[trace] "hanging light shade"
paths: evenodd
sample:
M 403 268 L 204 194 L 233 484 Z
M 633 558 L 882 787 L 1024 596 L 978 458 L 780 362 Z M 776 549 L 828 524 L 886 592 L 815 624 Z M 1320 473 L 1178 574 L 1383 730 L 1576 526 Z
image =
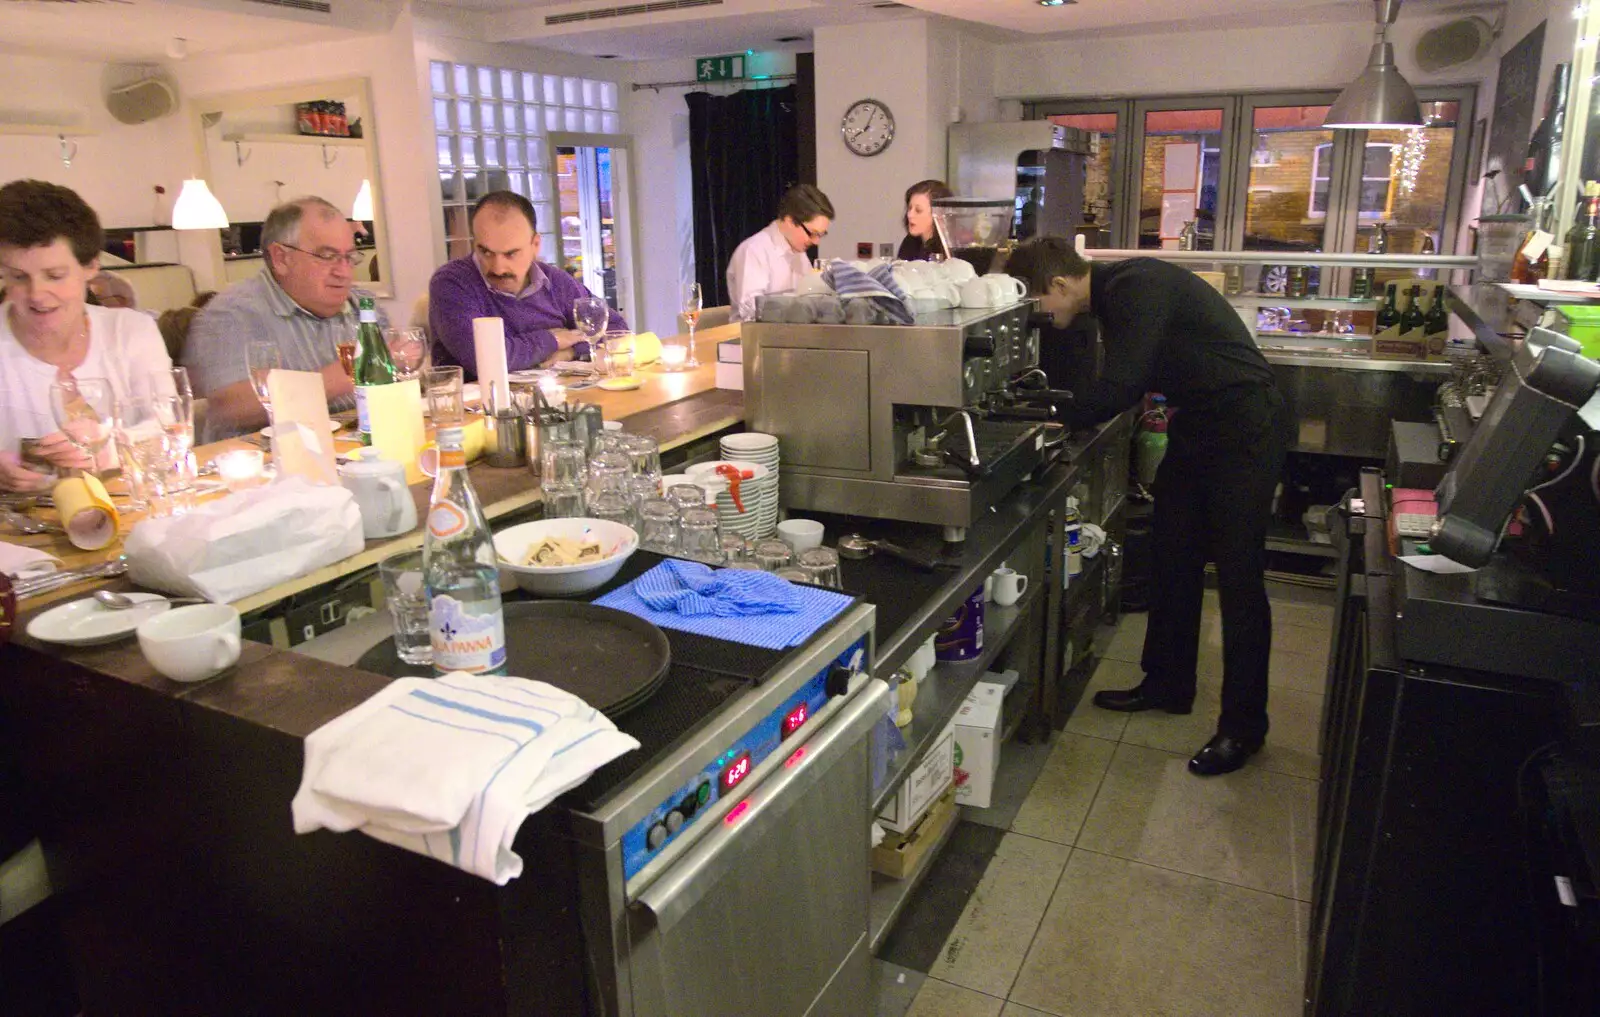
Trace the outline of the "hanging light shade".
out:
M 1424 123 L 1415 91 L 1396 68 L 1393 45 L 1386 40 L 1387 29 L 1398 15 L 1401 0 L 1375 0 L 1377 30 L 1367 66 L 1358 78 L 1343 90 L 1325 117 L 1323 127 L 1339 129 L 1368 129 L 1418 127 Z
M 204 180 L 193 178 L 185 180 L 178 198 L 174 205 L 172 216 L 172 225 L 175 230 L 223 229 L 229 226 L 227 215 L 217 198 L 212 194 Z
M 353 202 L 351 219 L 362 222 L 370 222 L 375 218 L 370 180 L 364 179 Z

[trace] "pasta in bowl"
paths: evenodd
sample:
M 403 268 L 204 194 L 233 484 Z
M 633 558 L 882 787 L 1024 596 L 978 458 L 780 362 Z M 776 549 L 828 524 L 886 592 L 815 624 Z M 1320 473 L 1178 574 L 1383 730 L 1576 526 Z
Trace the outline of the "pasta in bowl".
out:
M 494 534 L 493 541 L 500 569 L 513 575 L 519 587 L 528 592 L 544 596 L 569 596 L 590 592 L 612 579 L 638 547 L 638 535 L 631 527 L 613 521 L 579 517 L 541 520 L 509 527 Z

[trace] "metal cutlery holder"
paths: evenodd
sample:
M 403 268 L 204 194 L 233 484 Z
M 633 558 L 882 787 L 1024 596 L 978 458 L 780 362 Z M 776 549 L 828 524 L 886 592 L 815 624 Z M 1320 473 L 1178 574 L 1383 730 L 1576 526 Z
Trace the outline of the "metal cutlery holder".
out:
M 518 467 L 527 461 L 527 440 L 525 434 L 525 415 L 516 409 L 499 410 L 485 419 L 488 431 L 484 458 L 489 465 L 504 468 Z
M 535 408 L 525 417 L 525 449 L 528 468 L 536 480 L 542 480 L 542 466 L 543 450 L 549 442 L 575 440 L 577 427 L 576 422 L 563 411 L 549 408 Z

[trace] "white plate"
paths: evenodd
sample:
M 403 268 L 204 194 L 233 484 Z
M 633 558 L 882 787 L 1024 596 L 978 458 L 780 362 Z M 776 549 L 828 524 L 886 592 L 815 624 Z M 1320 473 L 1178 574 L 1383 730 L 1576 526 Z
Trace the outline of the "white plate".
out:
M 339 421 L 329 420 L 329 433 L 336 433 L 341 430 L 343 426 Z M 273 437 L 273 429 L 271 426 L 263 427 L 260 433 L 262 436 L 269 439 Z
M 70 646 L 89 646 L 112 642 L 132 635 L 141 623 L 170 609 L 171 603 L 161 595 L 146 593 L 128 593 L 127 597 L 140 605 L 119 611 L 107 608 L 90 596 L 58 606 L 35 617 L 27 628 L 27 635 L 40 641 Z

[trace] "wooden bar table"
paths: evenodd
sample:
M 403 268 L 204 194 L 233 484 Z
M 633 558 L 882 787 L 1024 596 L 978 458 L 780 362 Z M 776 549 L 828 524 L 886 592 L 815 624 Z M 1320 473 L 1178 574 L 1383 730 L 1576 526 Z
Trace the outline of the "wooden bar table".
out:
M 668 372 L 650 364 L 634 372 L 643 381 L 639 389 L 612 392 L 595 387 L 568 391 L 570 401 L 600 405 L 606 419 L 621 421 L 627 431 L 656 437 L 664 454 L 683 449 L 743 423 L 743 393 L 715 387 L 716 343 L 740 335 L 737 323 L 699 331 L 696 337 L 696 354 L 701 366 L 691 371 Z M 299 594 L 334 584 L 374 566 L 389 555 L 422 546 L 423 532 L 420 527 L 396 537 L 368 541 L 360 553 L 237 601 L 233 605 L 244 615 L 260 612 Z M 496 468 L 480 460 L 469 467 L 470 476 L 491 522 L 534 510 L 543 496 L 527 467 Z M 70 568 L 105 561 L 123 552 L 121 538 L 99 551 L 84 551 L 70 545 L 63 534 L 42 534 L 30 537 L 7 532 L 5 541 L 48 551 Z M 33 597 L 19 606 L 24 618 L 46 606 L 77 597 L 94 588 L 135 589 L 126 579 L 88 580 Z M 244 436 L 197 447 L 196 458 L 203 463 L 228 450 L 259 448 L 257 436 Z M 419 520 L 425 518 L 432 481 L 411 485 Z M 144 517 L 140 513 L 125 513 L 120 523 L 123 537 Z M 335 437 L 339 452 L 356 448 L 355 438 L 345 431 Z

